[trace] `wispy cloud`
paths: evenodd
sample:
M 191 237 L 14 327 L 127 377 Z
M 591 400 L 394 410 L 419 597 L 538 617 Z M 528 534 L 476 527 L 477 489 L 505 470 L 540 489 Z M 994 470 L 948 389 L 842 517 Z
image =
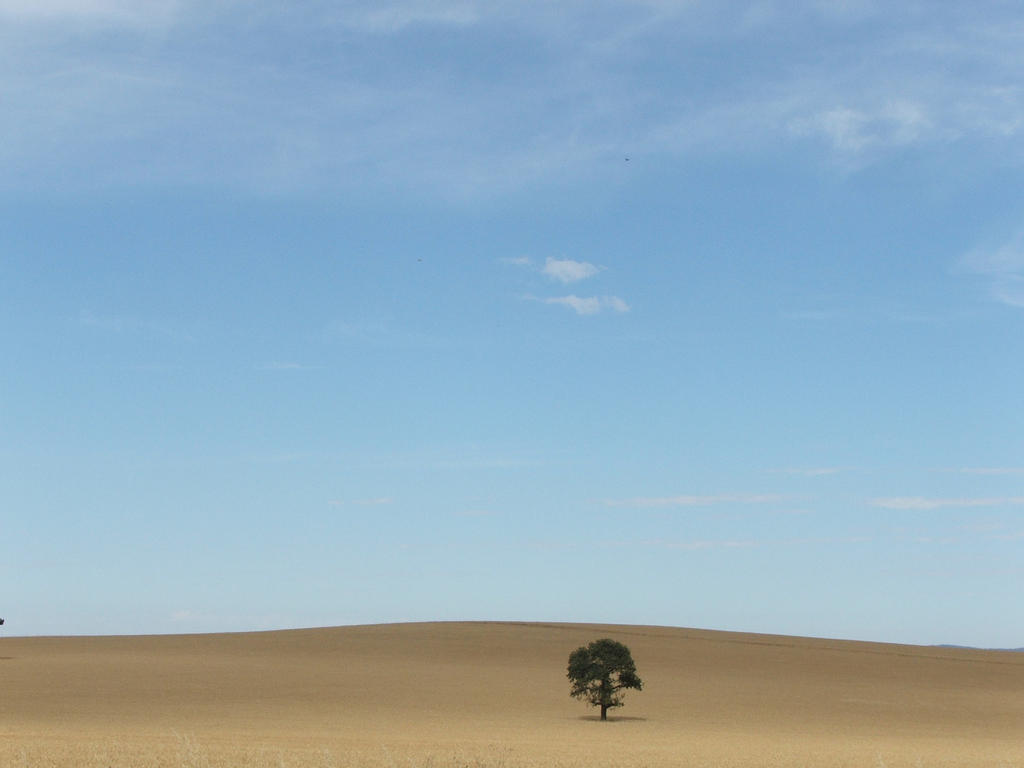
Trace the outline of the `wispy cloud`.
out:
M 647 0 L 611 0 L 593 14 L 580 14 L 580 3 L 444 0 L 288 4 L 277 0 L 0 0 L 0 59 L 5 107 L 0 118 L 0 176 L 7 187 L 212 183 L 264 189 L 377 185 L 467 197 L 542 184 L 583 183 L 623 172 L 622 155 L 657 161 L 787 146 L 858 162 L 913 147 L 996 147 L 1007 162 L 1024 161 L 1024 91 L 1009 74 L 1019 69 L 1022 11 L 1012 3 L 937 4 L 855 3 L 863 12 L 838 12 L 818 0 L 777 3 L 708 3 Z M 469 65 L 487 33 L 505 34 L 507 66 L 486 71 Z M 302 57 L 288 47 L 252 44 L 283 30 L 283 40 L 311 40 Z M 1000 286 L 1009 303 L 1024 303 L 1024 288 L 1009 278 Z M 710 50 L 728 60 L 741 52 L 749 65 L 737 70 L 707 57 Z M 651 61 L 671 62 L 672 69 L 652 75 Z M 110 46 L 110 27 L 131 37 Z M 233 34 L 242 23 L 250 34 Z
M 1024 539 L 1024 530 L 1019 530 L 1014 532 L 1002 534 L 998 534 L 991 537 L 996 540 L 1005 541 L 1015 541 Z
M 540 268 L 536 267 L 528 257 L 500 259 L 504 263 L 525 267 L 533 271 L 538 272 L 551 280 L 564 284 L 576 283 L 593 277 L 606 268 L 588 262 L 548 257 Z M 572 294 L 564 296 L 544 297 L 525 295 L 524 299 L 550 305 L 564 306 L 579 315 L 594 315 L 607 311 L 623 314 L 630 311 L 630 305 L 621 297 L 613 295 L 591 296 L 580 296 Z
M 1024 467 L 965 467 L 954 470 L 963 474 L 992 476 L 1009 475 L 1024 475 Z
M 361 8 L 359 4 L 346 4 L 340 18 L 345 25 L 373 33 L 395 34 L 409 27 L 422 25 L 462 27 L 472 25 L 480 21 L 481 8 L 477 3 L 455 0 L 393 0 L 389 2 L 379 2 L 366 3 Z
M 256 366 L 256 370 L 267 371 L 300 371 L 319 370 L 321 366 L 308 365 L 295 362 L 279 361 L 270 361 Z
M 327 324 L 320 333 L 325 341 L 336 343 L 343 343 L 376 347 L 434 347 L 448 344 L 447 340 L 418 331 L 399 327 L 387 322 L 374 320 L 359 320 L 355 321 L 339 320 Z
M 82 310 L 78 316 L 77 321 L 81 326 L 119 333 L 125 331 L 127 327 L 137 325 L 136 322 L 124 317 L 111 315 L 99 315 L 89 310 Z
M 771 470 L 772 472 L 794 476 L 809 477 L 817 477 L 837 474 L 841 472 L 848 471 L 849 468 L 841 467 L 814 467 L 804 468 L 793 467 Z
M 835 150 L 844 153 L 861 153 L 872 148 L 901 146 L 910 144 L 920 139 L 931 127 L 927 111 L 922 105 L 907 101 L 887 103 L 872 111 L 842 107 L 831 108 L 805 117 L 796 117 L 788 122 L 789 130 L 796 136 L 823 136 Z
M 779 539 L 762 538 L 758 539 L 645 539 L 642 540 L 606 542 L 603 546 L 619 548 L 625 545 L 684 551 L 723 550 L 775 546 L 791 547 L 796 546 L 823 546 L 839 544 L 861 544 L 871 542 L 870 536 L 845 536 L 843 537 L 810 537 Z
M 367 498 L 347 500 L 339 499 L 334 499 L 329 501 L 330 506 L 344 506 L 348 505 L 361 506 L 382 506 L 392 504 L 395 500 L 391 497 L 377 497 L 373 498 Z
M 112 24 L 144 24 L 165 23 L 185 4 L 180 0 L 0 0 L 0 18 L 5 17 L 14 20 L 33 21 L 92 20 Z
M 574 295 L 543 298 L 528 297 L 545 304 L 566 306 L 580 315 L 595 315 L 607 310 L 617 313 L 629 313 L 630 307 L 624 300 L 616 296 L 581 297 Z
M 963 256 L 958 265 L 958 270 L 979 276 L 986 281 L 991 297 L 1001 303 L 1016 307 L 1024 307 L 1024 231 L 997 247 L 989 249 L 979 248 L 972 251 Z
M 964 508 L 1024 505 L 1024 497 L 957 497 L 941 498 L 915 497 L 883 497 L 871 499 L 870 504 L 875 507 L 896 510 L 931 510 L 943 508 Z
M 650 546 L 656 546 L 674 550 L 693 551 L 721 549 L 732 549 L 749 548 L 763 546 L 766 542 L 759 540 L 696 540 L 661 541 L 649 542 Z
M 542 266 L 536 266 L 531 258 L 526 256 L 518 257 L 505 257 L 497 259 L 500 263 L 527 268 L 543 275 L 550 279 L 564 284 L 568 284 L 581 281 L 594 276 L 605 269 L 589 262 L 566 259 L 546 258 Z
M 541 272 L 545 275 L 564 284 L 577 282 L 595 275 L 603 269 L 590 263 L 566 259 L 556 259 L 548 257 Z
M 812 310 L 799 310 L 787 311 L 783 313 L 783 317 L 790 320 L 798 321 L 815 322 L 832 321 L 844 318 L 846 313 L 836 309 L 816 309 Z
M 467 509 L 457 513 L 459 517 L 476 518 L 486 518 L 496 516 L 493 511 L 486 509 Z
M 787 497 L 776 494 L 754 494 L 732 493 L 730 494 L 702 495 L 686 495 L 659 497 L 636 497 L 624 499 L 613 499 L 605 500 L 604 505 L 612 507 L 637 507 L 642 508 L 706 506 L 721 504 L 758 504 L 779 502 Z
M 803 322 L 857 324 L 879 324 L 879 323 L 922 326 L 940 326 L 948 322 L 948 317 L 938 313 L 925 312 L 905 306 L 883 306 L 843 301 L 844 306 L 838 306 L 828 309 L 783 311 L 782 317 L 794 321 Z
M 149 319 L 125 315 L 105 314 L 96 313 L 90 310 L 82 310 L 74 322 L 83 327 L 113 334 L 136 334 L 146 336 L 154 336 L 180 342 L 194 340 L 193 334 L 173 324 Z

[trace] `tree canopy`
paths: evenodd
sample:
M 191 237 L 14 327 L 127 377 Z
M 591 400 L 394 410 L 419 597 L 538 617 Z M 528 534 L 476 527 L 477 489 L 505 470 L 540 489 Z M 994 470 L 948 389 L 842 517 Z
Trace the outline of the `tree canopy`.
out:
M 572 686 L 570 695 L 601 708 L 601 720 L 607 720 L 607 709 L 622 706 L 623 689 L 631 688 L 641 690 L 642 682 L 637 675 L 635 665 L 628 648 L 623 644 L 605 637 L 578 648 L 569 655 L 568 676 Z

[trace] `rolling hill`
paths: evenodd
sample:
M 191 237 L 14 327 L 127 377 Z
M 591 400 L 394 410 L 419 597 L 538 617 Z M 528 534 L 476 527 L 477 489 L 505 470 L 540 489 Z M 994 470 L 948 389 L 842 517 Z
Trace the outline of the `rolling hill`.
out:
M 208 635 L 0 638 L 0 765 L 333 766 L 705 765 L 766 766 L 1024 766 L 1024 655 L 1011 652 L 911 646 L 658 627 L 536 623 L 423 623 Z M 573 648 L 605 635 L 629 645 L 645 686 L 601 724 L 595 711 L 569 697 L 564 665 Z

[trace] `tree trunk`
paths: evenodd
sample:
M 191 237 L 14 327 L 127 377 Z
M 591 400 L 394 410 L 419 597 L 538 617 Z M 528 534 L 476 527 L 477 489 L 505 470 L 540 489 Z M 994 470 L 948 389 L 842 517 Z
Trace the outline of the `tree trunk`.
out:
M 603 704 L 601 706 L 601 710 L 600 721 L 607 721 L 607 712 L 608 706 Z

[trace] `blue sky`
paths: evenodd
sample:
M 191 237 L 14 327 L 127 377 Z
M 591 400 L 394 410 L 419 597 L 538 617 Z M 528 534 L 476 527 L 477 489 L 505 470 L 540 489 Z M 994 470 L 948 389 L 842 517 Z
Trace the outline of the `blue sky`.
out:
M 920 643 L 1024 646 L 1019 599 L 1024 573 L 1024 197 L 1024 12 L 1009 3 L 616 1 L 593 2 L 57 0 L 0 0 L 0 525 L 0 604 L 9 634 L 189 632 L 442 619 L 614 621 Z

